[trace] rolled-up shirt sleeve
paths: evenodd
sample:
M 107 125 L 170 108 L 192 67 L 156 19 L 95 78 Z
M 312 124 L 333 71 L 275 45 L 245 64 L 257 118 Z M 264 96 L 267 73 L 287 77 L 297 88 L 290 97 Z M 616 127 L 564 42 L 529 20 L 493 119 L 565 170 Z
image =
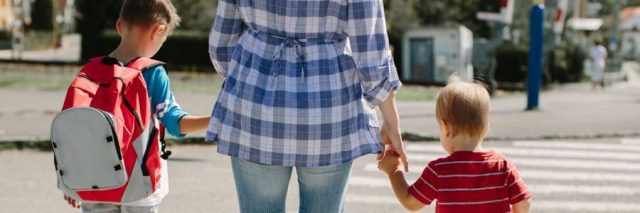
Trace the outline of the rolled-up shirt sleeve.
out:
M 151 102 L 151 109 L 154 115 L 163 125 L 168 133 L 178 138 L 182 138 L 187 135 L 180 132 L 180 121 L 184 116 L 188 115 L 177 103 L 174 95 L 170 88 L 170 82 L 167 73 L 163 66 L 157 66 L 148 69 L 143 72 L 143 76 L 146 82 L 149 95 Z
M 398 90 L 401 85 L 395 64 L 391 55 L 384 15 L 384 10 L 382 0 L 352 0 L 348 6 L 348 22 L 346 32 L 348 36 L 353 58 L 355 62 L 359 78 L 363 87 L 364 91 L 363 95 L 370 107 L 374 108 L 387 99 L 390 93 Z
M 218 3 L 217 14 L 209 35 L 209 52 L 210 58 L 218 74 L 226 78 L 228 71 L 230 62 L 235 48 L 241 35 L 246 28 L 240 14 L 239 8 L 235 1 L 236 0 L 220 0 Z

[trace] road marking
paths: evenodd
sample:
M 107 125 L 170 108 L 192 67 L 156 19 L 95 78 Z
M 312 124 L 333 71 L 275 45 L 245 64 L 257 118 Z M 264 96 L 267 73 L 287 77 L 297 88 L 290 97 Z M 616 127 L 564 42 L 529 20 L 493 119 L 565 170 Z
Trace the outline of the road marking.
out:
M 535 211 L 536 210 L 555 210 L 554 212 L 560 210 L 580 212 L 588 211 L 589 212 L 620 212 L 624 211 L 629 212 L 640 212 L 640 204 L 633 203 L 617 202 L 608 202 L 586 201 L 558 201 L 538 200 L 534 200 L 531 208 Z
M 601 195 L 640 195 L 640 189 L 632 187 L 626 186 L 605 186 L 587 185 L 547 184 L 528 184 L 534 194 L 559 194 L 557 193 L 566 194 L 578 194 Z
M 640 138 L 625 138 L 621 140 L 621 143 L 627 145 L 640 145 Z
M 549 168 L 579 169 L 600 170 L 609 170 L 637 172 L 640 171 L 640 164 L 635 162 L 624 162 L 616 161 L 594 160 L 572 159 L 554 159 L 544 158 L 522 157 L 508 157 L 518 166 L 533 166 Z M 410 161 L 423 163 L 424 166 L 430 161 L 443 157 L 445 155 L 425 154 L 410 154 L 408 157 Z
M 397 201 L 395 197 L 389 196 L 382 196 L 362 195 L 355 195 L 351 194 L 346 197 L 346 201 L 349 202 L 365 203 L 372 204 L 396 204 L 401 208 L 399 201 Z
M 635 175 L 631 174 L 625 174 L 609 172 L 590 172 L 554 171 L 548 170 L 526 169 L 520 169 L 519 171 L 522 176 L 525 180 L 530 179 L 548 180 L 565 181 L 599 181 L 622 182 L 633 183 L 640 182 L 640 178 Z
M 640 182 L 640 178 L 633 174 L 629 174 L 610 172 L 591 172 L 569 171 L 557 171 L 533 169 L 519 169 L 520 173 L 525 180 L 535 179 L 540 180 L 570 181 L 606 181 L 615 182 L 636 183 Z M 410 174 L 415 175 L 421 174 L 424 167 L 423 165 L 410 164 Z M 377 165 L 376 163 L 366 164 L 363 169 L 364 171 L 373 172 L 378 172 Z
M 637 153 L 604 151 L 586 150 L 564 150 L 552 149 L 530 148 L 495 147 L 491 147 L 495 150 L 509 157 L 514 156 L 526 156 L 545 157 L 568 158 L 581 158 L 619 160 L 640 161 L 640 154 Z M 440 146 L 417 145 L 411 145 L 406 147 L 410 157 L 412 152 L 431 152 L 444 155 L 446 154 Z
M 588 149 L 602 151 L 617 151 L 636 152 L 640 152 L 640 146 L 631 146 L 625 145 L 621 143 L 602 143 L 580 142 L 558 142 L 554 141 L 550 142 L 540 141 L 514 141 L 512 146 L 516 147 L 544 148 L 567 149 L 577 149 L 581 150 Z
M 349 185 L 360 186 L 376 188 L 377 187 L 386 187 L 390 186 L 390 182 L 387 179 L 381 178 L 364 177 L 360 176 L 351 176 L 349 180 Z
M 640 188 L 636 188 L 624 186 L 610 186 L 588 185 L 547 184 L 546 184 L 528 184 L 534 194 L 555 194 L 564 193 L 579 194 L 602 195 L 640 195 Z M 374 178 L 368 177 L 352 176 L 348 185 L 371 188 L 390 188 L 390 182 L 385 178 Z M 411 180 L 409 184 L 413 183 Z

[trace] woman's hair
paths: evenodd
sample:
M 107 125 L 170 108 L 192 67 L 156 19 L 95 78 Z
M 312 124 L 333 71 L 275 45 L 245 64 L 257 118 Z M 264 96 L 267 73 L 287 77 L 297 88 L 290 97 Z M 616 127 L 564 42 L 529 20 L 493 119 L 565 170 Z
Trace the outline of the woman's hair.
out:
M 436 102 L 436 115 L 437 119 L 446 121 L 450 129 L 450 133 L 449 137 L 454 137 L 458 134 L 465 134 L 474 138 L 480 138 L 485 136 L 488 131 L 490 106 L 490 96 L 486 89 L 480 84 L 455 81 L 451 82 L 439 92 Z
M 170 0 L 125 0 L 120 11 L 120 19 L 129 23 L 138 25 L 149 26 L 156 24 L 163 24 L 167 26 L 166 33 L 171 33 L 179 24 L 181 20 L 174 6 Z

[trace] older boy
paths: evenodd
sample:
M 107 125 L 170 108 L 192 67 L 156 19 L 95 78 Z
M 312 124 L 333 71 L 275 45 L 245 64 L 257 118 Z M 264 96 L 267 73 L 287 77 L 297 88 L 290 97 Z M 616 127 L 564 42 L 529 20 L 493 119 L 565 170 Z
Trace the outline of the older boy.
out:
M 117 30 L 121 37 L 121 44 L 107 57 L 121 64 L 126 64 L 140 57 L 145 57 L 149 58 L 155 55 L 167 37 L 179 23 L 180 19 L 172 3 L 168 0 L 126 0 L 123 4 L 117 24 Z M 176 102 L 170 87 L 169 79 L 163 66 L 159 65 L 147 68 L 143 71 L 143 75 L 151 102 L 151 109 L 154 115 L 165 127 L 168 132 L 177 137 L 184 137 L 186 133 L 204 130 L 208 126 L 209 116 L 192 116 L 182 110 Z M 168 192 L 168 181 L 166 164 L 162 168 L 161 180 L 157 191 L 144 199 L 128 203 L 115 204 L 111 203 L 80 203 L 65 195 L 65 200 L 72 206 L 77 208 L 81 206 L 83 212 L 156 212 L 161 201 Z
M 405 208 L 412 211 L 417 211 L 437 199 L 436 212 L 528 212 L 530 194 L 524 182 L 520 177 L 514 165 L 503 155 L 495 151 L 482 149 L 482 142 L 488 131 L 490 103 L 489 95 L 483 87 L 477 84 L 459 82 L 450 84 L 440 91 L 436 103 L 436 115 L 440 130 L 440 139 L 442 147 L 451 155 L 430 162 L 424 170 L 421 176 L 413 185 L 409 186 L 404 177 L 398 158 L 391 153 L 386 155 L 379 163 L 378 168 L 389 176 L 395 195 Z

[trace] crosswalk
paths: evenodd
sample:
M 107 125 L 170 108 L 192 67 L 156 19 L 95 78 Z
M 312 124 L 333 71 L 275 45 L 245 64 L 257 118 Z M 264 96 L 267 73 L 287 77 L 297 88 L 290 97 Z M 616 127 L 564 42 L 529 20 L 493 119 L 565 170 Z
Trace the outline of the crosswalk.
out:
M 583 141 L 523 141 L 501 142 L 487 142 L 484 147 L 493 149 L 504 154 L 514 162 L 533 193 L 532 212 L 640 212 L 640 139 L 618 139 Z M 365 162 L 354 164 L 353 173 L 347 198 L 347 203 L 355 203 L 387 206 L 385 213 L 391 209 L 395 212 L 404 212 L 401 207 L 395 200 L 386 177 L 377 170 L 377 163 L 372 159 Z M 410 183 L 417 179 L 427 162 L 446 155 L 438 143 L 412 143 L 407 145 L 410 169 L 407 179 Z M 428 207 L 423 211 L 428 212 L 433 211 L 433 207 Z

